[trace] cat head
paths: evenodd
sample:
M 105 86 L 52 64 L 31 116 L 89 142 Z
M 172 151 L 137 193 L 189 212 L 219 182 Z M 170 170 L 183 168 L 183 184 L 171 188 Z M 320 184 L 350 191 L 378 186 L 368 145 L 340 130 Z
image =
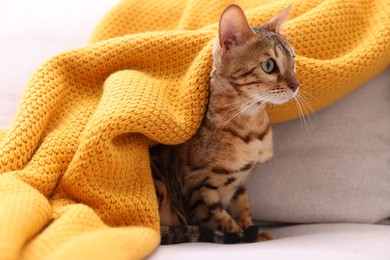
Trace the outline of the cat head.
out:
M 232 4 L 227 7 L 221 15 L 219 22 L 219 36 L 213 50 L 213 69 L 228 79 L 230 84 L 240 95 L 258 100 L 258 102 L 265 103 L 281 104 L 294 97 L 298 90 L 300 82 L 296 78 L 294 57 L 295 53 L 292 47 L 279 32 L 280 25 L 286 17 L 291 7 L 289 7 L 265 23 L 256 27 L 251 27 L 248 23 L 247 19 L 243 11 L 238 5 Z

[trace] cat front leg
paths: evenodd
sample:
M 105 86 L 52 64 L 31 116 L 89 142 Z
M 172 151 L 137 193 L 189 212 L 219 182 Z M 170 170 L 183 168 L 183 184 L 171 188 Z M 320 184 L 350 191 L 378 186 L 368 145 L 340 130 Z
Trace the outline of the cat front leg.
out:
M 232 233 L 238 233 L 243 231 L 236 222 L 228 213 L 223 207 L 218 194 L 217 190 L 210 189 L 206 187 L 199 192 L 199 197 L 190 204 L 192 204 L 189 208 L 194 209 L 191 214 L 194 222 L 200 226 L 204 226 L 213 230 L 219 230 Z
M 207 205 L 209 214 L 211 215 L 211 218 L 209 222 L 209 228 L 212 228 L 216 230 L 221 230 L 226 232 L 237 233 L 242 232 L 242 230 L 233 218 L 229 215 L 225 209 L 223 209 L 222 205 L 219 201 L 219 203 L 214 203 Z
M 235 220 L 238 225 L 244 230 L 253 225 L 253 224 L 250 212 L 250 208 L 249 197 L 247 192 L 244 186 L 239 186 L 233 196 L 230 203 L 230 209 L 232 216 Z
M 243 230 L 247 230 L 252 228 L 253 224 L 250 212 L 250 206 L 249 197 L 247 192 L 244 186 L 239 186 L 233 196 L 229 206 L 232 215 L 236 222 Z M 260 242 L 270 240 L 272 240 L 272 235 L 267 232 L 260 232 L 255 240 L 250 242 Z

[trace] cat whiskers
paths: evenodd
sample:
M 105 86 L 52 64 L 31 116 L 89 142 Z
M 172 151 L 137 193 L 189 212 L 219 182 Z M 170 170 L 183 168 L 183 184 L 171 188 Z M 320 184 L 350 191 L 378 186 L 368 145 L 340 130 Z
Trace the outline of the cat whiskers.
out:
M 262 93 L 254 98 L 250 97 L 246 98 L 245 100 L 251 99 L 249 101 L 244 104 L 244 106 L 240 106 L 237 112 L 228 120 L 227 120 L 223 126 L 225 127 L 228 123 L 234 119 L 234 118 L 243 113 L 250 108 L 260 102 L 264 102 L 264 101 L 269 95 L 268 91 L 264 93 Z M 242 102 L 241 100 L 240 102 Z
M 293 98 L 296 103 L 300 117 L 300 121 L 302 126 L 304 125 L 307 130 L 308 128 L 308 124 L 306 120 L 306 116 L 307 118 L 311 129 L 313 129 L 313 127 L 311 119 L 309 115 L 310 113 L 314 113 L 314 111 L 310 103 L 306 97 L 305 98 L 304 93 L 301 89 Z
M 316 100 L 314 101 L 319 102 L 319 99 L 314 96 L 310 93 L 304 90 L 300 89 L 299 92 L 299 94 L 300 92 L 302 96 L 306 98 L 304 95 L 306 95 L 310 97 L 310 98 Z
M 230 102 L 230 106 L 232 106 L 230 110 L 230 112 L 234 110 L 236 107 L 234 106 L 245 103 L 247 104 L 251 101 L 253 100 L 253 97 L 248 96 L 250 97 L 245 97 L 235 101 L 231 103 Z M 249 102 L 247 102 L 248 100 Z
M 255 99 L 251 96 L 246 96 L 248 97 L 242 97 L 239 99 L 231 103 L 229 103 L 230 109 L 226 110 L 226 112 L 234 112 L 232 111 L 236 110 L 235 114 L 236 113 L 240 110 L 240 107 L 237 111 L 236 108 L 238 107 L 236 106 L 241 104 L 241 108 L 243 104 L 245 106 L 252 102 Z M 260 92 L 258 96 L 255 98 L 260 98 L 269 91 L 262 91 L 264 92 Z M 258 101 L 261 102 L 265 102 L 267 101 L 262 99 Z

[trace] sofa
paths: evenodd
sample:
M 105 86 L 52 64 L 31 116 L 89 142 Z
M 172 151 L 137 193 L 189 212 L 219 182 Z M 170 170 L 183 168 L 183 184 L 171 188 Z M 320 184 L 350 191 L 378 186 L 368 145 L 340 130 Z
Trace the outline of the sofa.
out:
M 200 243 L 160 246 L 150 255 L 148 259 L 238 259 L 390 259 L 390 80 L 390 67 L 345 97 L 325 109 L 298 119 L 274 125 L 275 156 L 271 161 L 255 170 L 248 183 L 251 201 L 253 218 L 262 229 L 271 233 L 274 240 L 259 243 L 232 245 L 221 245 Z M 21 1 L 9 1 L 0 4 L 1 21 L 0 36 L 0 128 L 6 128 L 12 123 L 24 88 L 31 75 L 42 62 L 59 52 L 83 46 L 87 43 L 90 33 L 101 18 L 118 1 L 106 0 L 98 1 L 86 0 L 82 1 L 38 0 L 33 2 Z M 316 97 L 305 96 L 309 103 L 316 103 Z
M 378 76 L 335 104 L 310 116 L 311 123 L 306 126 L 299 119 L 284 123 L 274 125 L 275 157 L 263 167 L 255 170 L 249 181 L 249 189 L 252 207 L 252 214 L 262 229 L 272 234 L 274 240 L 254 244 L 218 245 L 203 243 L 160 246 L 149 259 L 212 259 L 216 258 L 231 259 L 390 259 L 390 221 L 386 218 L 389 216 L 390 150 L 390 67 Z

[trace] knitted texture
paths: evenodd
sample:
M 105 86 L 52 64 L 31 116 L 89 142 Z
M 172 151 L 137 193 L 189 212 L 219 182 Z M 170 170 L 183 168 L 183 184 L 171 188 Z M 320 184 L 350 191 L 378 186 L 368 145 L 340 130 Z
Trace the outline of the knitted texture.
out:
M 148 255 L 159 243 L 159 223 L 157 206 L 148 157 L 148 147 L 156 142 L 176 144 L 185 141 L 194 134 L 200 123 L 206 108 L 208 91 L 207 86 L 211 65 L 211 50 L 216 34 L 218 17 L 229 1 L 180 1 L 176 0 L 154 1 L 122 1 L 102 21 L 95 30 L 88 46 L 60 54 L 42 64 L 32 77 L 24 93 L 15 121 L 9 129 L 0 132 L 0 259 L 140 259 Z M 337 100 L 384 69 L 390 61 L 390 8 L 387 0 L 358 0 L 354 1 L 334 0 L 309 0 L 295 3 L 284 32 L 297 50 L 297 72 L 303 90 L 316 98 L 311 105 L 317 110 Z M 289 5 L 290 1 L 245 0 L 235 1 L 243 7 L 253 25 L 262 23 Z M 276 122 L 296 118 L 297 110 L 293 102 L 282 106 L 269 108 L 272 120 Z

